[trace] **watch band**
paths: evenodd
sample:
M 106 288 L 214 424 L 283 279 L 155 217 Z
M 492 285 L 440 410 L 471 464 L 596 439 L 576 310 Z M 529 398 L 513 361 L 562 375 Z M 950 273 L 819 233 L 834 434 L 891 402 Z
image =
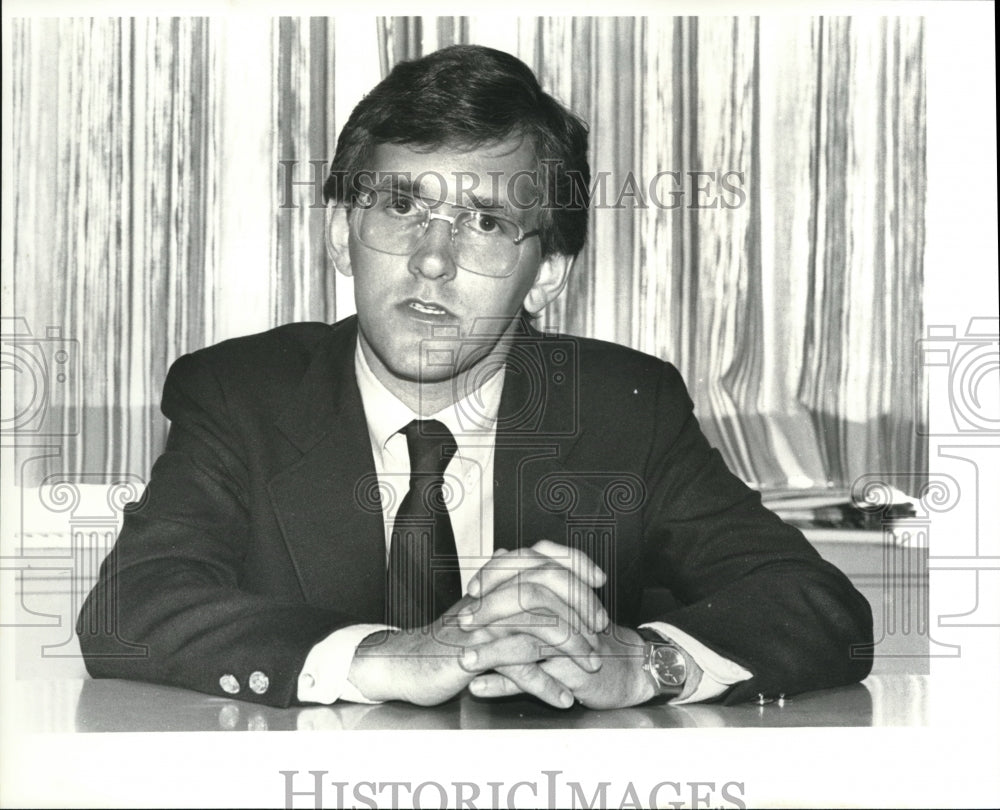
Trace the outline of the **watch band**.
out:
M 687 665 L 685 657 L 677 645 L 659 635 L 656 631 L 646 628 L 639 628 L 638 632 L 645 642 L 643 669 L 650 678 L 658 696 L 676 697 L 682 693 L 687 679 Z

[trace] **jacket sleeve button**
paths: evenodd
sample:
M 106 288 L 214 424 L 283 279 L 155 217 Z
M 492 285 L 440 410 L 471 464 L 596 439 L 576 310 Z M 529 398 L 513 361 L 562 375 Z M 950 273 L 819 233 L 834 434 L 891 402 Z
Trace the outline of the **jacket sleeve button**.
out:
M 260 671 L 254 671 L 249 678 L 248 684 L 250 689 L 256 694 L 261 695 L 267 692 L 269 685 L 269 679 L 266 674 Z
M 219 680 L 219 685 L 223 691 L 229 694 L 238 694 L 241 688 L 239 682 L 234 675 L 228 673 L 221 676 Z

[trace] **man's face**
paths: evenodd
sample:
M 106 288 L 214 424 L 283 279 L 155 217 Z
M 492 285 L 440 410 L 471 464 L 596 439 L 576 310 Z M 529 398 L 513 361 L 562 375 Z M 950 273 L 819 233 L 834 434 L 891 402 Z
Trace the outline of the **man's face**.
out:
M 442 382 L 471 367 L 496 346 L 497 339 L 519 313 L 523 304 L 534 312 L 558 294 L 562 282 L 553 285 L 553 259 L 542 262 L 540 240 L 536 235 L 524 240 L 512 272 L 504 278 L 483 276 L 455 265 L 449 221 L 432 219 L 422 240 L 411 255 L 391 255 L 363 245 L 352 227 L 349 239 L 349 254 L 360 330 L 366 355 L 380 378 L 387 372 L 397 381 L 429 383 Z M 472 197 L 462 192 L 472 188 L 479 205 L 506 206 L 497 212 L 519 224 L 525 232 L 537 228 L 539 215 L 537 203 L 525 209 L 534 192 L 533 174 L 521 175 L 522 182 L 508 182 L 519 172 L 533 173 L 537 164 L 531 139 L 519 138 L 470 151 L 444 147 L 430 152 L 395 144 L 378 145 L 371 168 L 379 179 L 395 172 L 420 185 L 411 190 L 423 199 L 446 201 L 433 212 L 452 217 L 461 210 L 453 205 L 472 207 Z M 556 273 L 568 259 L 555 256 Z

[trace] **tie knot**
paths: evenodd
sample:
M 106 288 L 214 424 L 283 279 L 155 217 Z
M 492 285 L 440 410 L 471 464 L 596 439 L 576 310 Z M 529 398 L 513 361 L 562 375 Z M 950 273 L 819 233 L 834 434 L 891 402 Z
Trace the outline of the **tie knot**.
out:
M 411 475 L 416 474 L 443 476 L 444 471 L 457 450 L 457 445 L 451 432 L 444 424 L 437 420 L 413 420 L 400 431 L 407 437 L 411 471 Z

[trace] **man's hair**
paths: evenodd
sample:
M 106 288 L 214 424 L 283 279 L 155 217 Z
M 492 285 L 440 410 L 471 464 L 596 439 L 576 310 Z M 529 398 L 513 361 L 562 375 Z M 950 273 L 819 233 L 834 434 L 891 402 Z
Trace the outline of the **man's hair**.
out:
M 358 172 L 371 171 L 375 146 L 385 143 L 412 145 L 432 150 L 444 146 L 471 150 L 519 136 L 530 138 L 535 146 L 541 200 L 540 237 L 543 256 L 559 253 L 574 256 L 582 249 L 586 236 L 589 200 L 588 129 L 584 122 L 542 89 L 530 68 L 512 55 L 482 46 L 454 45 L 415 60 L 399 63 L 354 109 L 338 140 L 336 154 L 324 188 L 325 200 L 355 205 L 359 193 Z

